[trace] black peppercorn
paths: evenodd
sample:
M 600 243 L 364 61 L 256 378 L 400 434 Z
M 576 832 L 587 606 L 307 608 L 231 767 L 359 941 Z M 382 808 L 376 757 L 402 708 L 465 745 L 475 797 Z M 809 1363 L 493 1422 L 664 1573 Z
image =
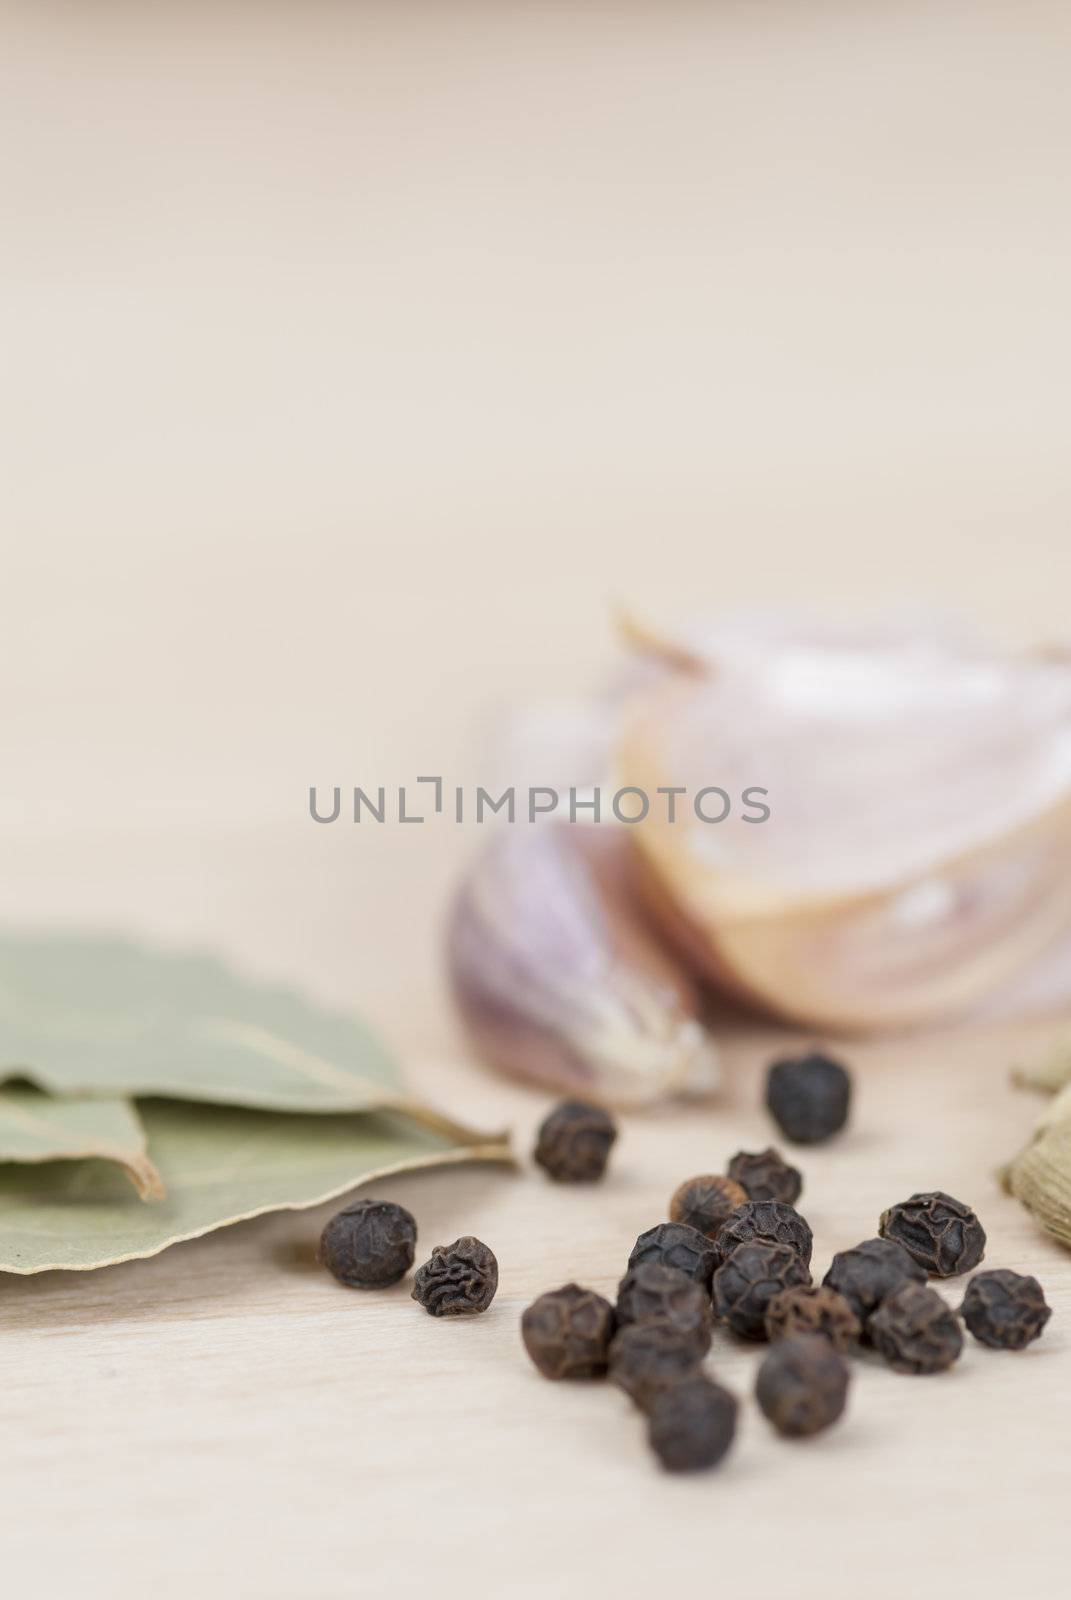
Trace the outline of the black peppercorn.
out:
M 694 1335 L 667 1322 L 652 1320 L 632 1324 L 618 1331 L 611 1344 L 609 1374 L 611 1381 L 621 1387 L 640 1408 L 646 1410 L 662 1388 L 698 1371 L 703 1352 L 697 1352 Z
M 838 1352 L 847 1352 L 858 1340 L 862 1331 L 859 1320 L 848 1301 L 833 1288 L 815 1285 L 801 1285 L 783 1290 L 774 1296 L 766 1309 L 765 1328 L 768 1339 L 772 1341 L 799 1334 L 818 1335 L 826 1338 Z
M 406 1209 L 394 1203 L 365 1198 L 352 1203 L 334 1216 L 326 1225 L 321 1236 L 319 1253 L 321 1261 L 339 1281 L 349 1287 L 376 1288 L 392 1285 L 404 1276 L 413 1263 L 417 1232 L 414 1218 Z
M 738 1182 L 720 1175 L 702 1175 L 685 1181 L 676 1190 L 670 1200 L 669 1213 L 671 1221 L 685 1224 L 696 1229 L 710 1239 L 714 1240 L 732 1212 L 748 1200 L 748 1195 Z
M 890 1207 L 881 1215 L 879 1233 L 901 1244 L 918 1264 L 931 1276 L 946 1277 L 971 1270 L 983 1259 L 986 1240 L 985 1230 L 970 1207 L 940 1191 L 913 1194 L 908 1201 Z
M 847 1121 L 851 1095 L 851 1082 L 848 1071 L 838 1062 L 818 1052 L 799 1058 L 785 1059 L 772 1064 L 767 1074 L 766 1099 L 768 1108 L 786 1137 L 796 1143 L 809 1144 L 821 1142 L 839 1131 Z
M 671 1471 L 691 1471 L 713 1467 L 724 1457 L 732 1442 L 736 1427 L 737 1402 L 730 1392 L 699 1374 L 681 1380 L 658 1393 L 652 1401 L 648 1415 L 648 1440 L 665 1468 Z
M 601 1376 L 607 1371 L 610 1344 L 617 1326 L 614 1309 L 604 1297 L 571 1282 L 558 1290 L 544 1293 L 523 1312 L 521 1323 L 522 1338 L 529 1356 L 542 1374 L 550 1379 L 583 1379 Z
M 621 1281 L 618 1292 L 616 1309 L 619 1328 L 650 1321 L 667 1323 L 692 1338 L 698 1358 L 706 1354 L 711 1342 L 711 1307 L 709 1293 L 698 1283 L 676 1269 L 651 1260 L 631 1269 Z
M 900 1245 L 891 1240 L 874 1238 L 848 1250 L 835 1254 L 822 1284 L 835 1290 L 849 1303 L 865 1330 L 867 1320 L 887 1296 L 906 1282 L 925 1283 L 925 1273 Z
M 472 1236 L 462 1236 L 451 1245 L 434 1247 L 430 1258 L 416 1273 L 412 1295 L 433 1316 L 450 1316 L 484 1312 L 492 1302 L 498 1286 L 498 1265 L 495 1255 L 484 1243 Z
M 908 1282 L 886 1297 L 868 1321 L 867 1330 L 872 1343 L 895 1371 L 912 1374 L 928 1374 L 945 1370 L 953 1364 L 961 1352 L 963 1340 L 957 1317 L 935 1291 L 921 1284 Z
M 756 1396 L 762 1411 L 780 1433 L 792 1437 L 811 1436 L 835 1422 L 844 1411 L 849 1380 L 848 1366 L 826 1339 L 815 1335 L 799 1334 L 780 1340 L 763 1359 L 756 1381 Z
M 617 1138 L 617 1129 L 610 1115 L 600 1107 L 577 1101 L 567 1101 L 555 1107 L 539 1127 L 533 1159 L 556 1181 L 566 1183 L 590 1183 L 603 1178 L 611 1148 Z
M 755 1153 L 739 1152 L 732 1158 L 728 1168 L 729 1176 L 746 1191 L 747 1198 L 755 1201 L 774 1200 L 794 1206 L 802 1191 L 802 1177 L 799 1170 L 785 1162 L 779 1152 L 771 1146 L 763 1151 Z
M 657 1225 L 641 1234 L 637 1239 L 629 1258 L 628 1264 L 629 1270 L 648 1261 L 656 1261 L 664 1265 L 675 1268 L 709 1289 L 716 1259 L 716 1251 L 711 1241 L 696 1229 L 681 1223 L 668 1222 Z
M 982 1343 L 993 1349 L 1020 1350 L 1040 1336 L 1052 1313 L 1037 1278 L 998 1268 L 978 1274 L 969 1283 L 959 1313 L 972 1335 Z
M 806 1265 L 810 1263 L 813 1245 L 812 1232 L 806 1220 L 791 1206 L 775 1201 L 748 1201 L 734 1212 L 719 1234 L 717 1243 L 720 1259 L 725 1260 L 740 1243 L 756 1239 L 789 1246 L 796 1250 Z
M 726 1321 L 732 1330 L 743 1337 L 758 1340 L 766 1338 L 765 1318 L 768 1306 L 775 1296 L 784 1289 L 810 1283 L 810 1273 L 798 1252 L 789 1246 L 753 1239 L 739 1245 L 713 1276 L 713 1302 L 715 1314 Z

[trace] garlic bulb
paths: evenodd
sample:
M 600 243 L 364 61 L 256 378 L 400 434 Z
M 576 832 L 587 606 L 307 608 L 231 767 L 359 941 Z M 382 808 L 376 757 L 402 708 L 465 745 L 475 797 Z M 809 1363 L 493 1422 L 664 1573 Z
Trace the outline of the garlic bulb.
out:
M 689 642 L 691 670 L 674 670 L 635 705 L 619 744 L 616 780 L 654 794 L 660 786 L 719 787 L 734 797 L 751 785 L 766 789 L 771 816 L 758 827 L 735 808 L 723 823 L 704 822 L 685 804 L 673 823 L 659 810 L 630 830 L 647 899 L 679 946 L 714 981 L 812 1027 L 865 1029 L 924 1023 L 970 1007 L 1023 972 L 1071 928 L 1071 668 L 1065 659 L 997 656 L 930 628 L 891 626 L 879 631 L 833 630 L 766 618 L 709 630 Z
M 716 1050 L 697 1019 L 697 994 L 645 925 L 627 885 L 626 852 L 621 830 L 611 825 L 549 824 L 506 826 L 493 835 L 473 864 L 456 897 L 446 934 L 449 971 L 461 1015 L 480 1053 L 506 1073 L 595 1100 L 621 1104 L 645 1104 L 674 1089 L 708 1090 L 717 1084 Z

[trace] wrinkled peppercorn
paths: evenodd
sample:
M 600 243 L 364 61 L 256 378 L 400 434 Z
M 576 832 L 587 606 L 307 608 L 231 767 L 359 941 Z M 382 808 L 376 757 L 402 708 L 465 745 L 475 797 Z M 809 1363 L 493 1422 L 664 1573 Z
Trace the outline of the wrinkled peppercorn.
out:
M 810 1283 L 810 1273 L 798 1252 L 789 1246 L 758 1240 L 752 1240 L 739 1245 L 713 1276 L 713 1304 L 716 1315 L 728 1322 L 733 1331 L 745 1338 L 760 1340 L 766 1338 L 765 1315 L 770 1302 L 784 1289 Z
M 571 1282 L 558 1290 L 545 1293 L 524 1310 L 521 1321 L 522 1340 L 529 1355 L 541 1374 L 552 1379 L 585 1379 L 604 1375 L 608 1366 L 610 1345 L 617 1327 L 614 1309 L 604 1297 Z
M 748 1195 L 739 1183 L 721 1175 L 702 1175 L 685 1181 L 676 1190 L 670 1200 L 669 1213 L 671 1221 L 684 1224 L 694 1228 L 712 1240 L 716 1238 L 721 1228 L 734 1210 L 747 1201 Z
M 844 1411 L 849 1380 L 848 1366 L 825 1338 L 809 1334 L 797 1334 L 779 1341 L 764 1358 L 757 1377 L 756 1396 L 762 1411 L 780 1433 L 792 1437 L 811 1436 L 835 1422 Z
M 798 1286 L 783 1290 L 774 1296 L 766 1309 L 765 1328 L 768 1339 L 772 1341 L 801 1334 L 818 1335 L 826 1338 L 838 1352 L 846 1352 L 859 1338 L 862 1330 L 859 1320 L 848 1301 L 833 1288 L 811 1284 Z
M 600 1107 L 577 1101 L 566 1101 L 554 1108 L 539 1127 L 533 1159 L 556 1181 L 566 1183 L 587 1183 L 599 1180 L 604 1174 L 611 1149 L 617 1137 L 617 1129 L 610 1115 Z
M 986 1240 L 985 1230 L 970 1207 L 940 1191 L 913 1194 L 908 1201 L 890 1207 L 881 1215 L 878 1233 L 897 1242 L 932 1276 L 946 1277 L 971 1270 L 983 1259 Z
M 406 1209 L 394 1203 L 365 1198 L 351 1204 L 331 1218 L 322 1232 L 319 1251 L 320 1260 L 339 1281 L 349 1287 L 376 1288 L 392 1285 L 404 1276 L 413 1263 L 417 1232 L 414 1218 Z
M 646 1410 L 654 1398 L 663 1388 L 698 1370 L 703 1354 L 697 1353 L 694 1335 L 664 1321 L 652 1320 L 632 1324 L 618 1331 L 611 1344 L 609 1374 L 611 1380 L 625 1391 L 640 1408 Z
M 889 1239 L 874 1238 L 848 1250 L 835 1254 L 822 1284 L 833 1289 L 847 1301 L 865 1329 L 868 1319 L 886 1297 L 907 1282 L 925 1283 L 925 1273 L 900 1245 Z
M 775 1201 L 748 1201 L 736 1210 L 720 1232 L 717 1243 L 720 1259 L 726 1260 L 739 1244 L 752 1240 L 760 1240 L 789 1246 L 796 1250 L 806 1265 L 810 1263 L 813 1245 L 812 1232 L 805 1219 L 791 1206 Z
M 738 1152 L 729 1163 L 728 1173 L 744 1190 L 748 1199 L 755 1201 L 775 1200 L 793 1206 L 802 1192 L 802 1177 L 798 1169 L 786 1163 L 778 1151 L 771 1146 L 763 1151 L 754 1153 Z
M 631 1269 L 621 1281 L 618 1292 L 616 1310 L 619 1328 L 651 1321 L 666 1322 L 693 1339 L 698 1358 L 704 1356 L 711 1343 L 711 1307 L 709 1293 L 704 1287 L 678 1270 L 652 1260 Z
M 911 1374 L 927 1374 L 945 1370 L 953 1364 L 961 1352 L 963 1340 L 957 1317 L 935 1291 L 921 1284 L 908 1282 L 886 1297 L 868 1321 L 867 1330 L 874 1347 L 896 1371 Z
M 772 1064 L 767 1074 L 766 1101 L 768 1108 L 786 1137 L 796 1143 L 809 1144 L 821 1142 L 839 1131 L 847 1121 L 851 1095 L 851 1082 L 848 1071 L 838 1062 L 818 1052 L 799 1058 L 785 1059 Z
M 737 1406 L 734 1396 L 721 1386 L 700 1375 L 681 1380 L 658 1393 L 652 1401 L 648 1415 L 648 1440 L 665 1468 L 671 1471 L 701 1470 L 716 1465 L 728 1451 L 735 1433 Z
M 450 1316 L 484 1312 L 492 1302 L 498 1286 L 498 1262 L 490 1248 L 473 1236 L 462 1236 L 451 1245 L 434 1247 L 430 1258 L 416 1273 L 412 1295 L 433 1316 Z
M 696 1229 L 681 1223 L 661 1223 L 638 1236 L 628 1261 L 629 1270 L 651 1260 L 675 1268 L 709 1289 L 716 1260 L 716 1251 L 711 1241 Z
M 959 1313 L 972 1335 L 982 1343 L 993 1349 L 1020 1350 L 1040 1336 L 1052 1313 L 1037 1278 L 1004 1269 L 996 1269 L 977 1274 L 969 1283 Z

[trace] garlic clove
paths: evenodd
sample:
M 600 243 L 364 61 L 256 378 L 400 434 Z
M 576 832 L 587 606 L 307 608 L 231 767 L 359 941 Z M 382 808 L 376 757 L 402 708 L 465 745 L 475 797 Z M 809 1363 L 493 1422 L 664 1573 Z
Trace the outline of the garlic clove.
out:
M 449 974 L 462 1019 L 480 1054 L 508 1074 L 599 1101 L 624 1105 L 649 1103 L 675 1088 L 708 1093 L 719 1081 L 717 1050 L 698 1019 L 697 992 L 647 927 L 629 889 L 625 840 L 613 825 L 548 823 L 538 827 L 514 826 L 496 832 L 474 861 L 457 894 L 449 920 L 447 943 Z
M 617 781 L 653 792 L 661 785 L 719 786 L 735 796 L 753 784 L 768 789 L 771 818 L 755 826 L 737 810 L 722 824 L 705 824 L 685 808 L 674 824 L 657 812 L 630 830 L 645 895 L 669 932 L 700 969 L 725 987 L 813 1027 L 866 1029 L 927 1022 L 968 1008 L 1034 963 L 1071 925 L 1071 669 L 1064 660 L 988 656 L 973 643 L 911 626 L 865 635 L 766 622 L 754 638 L 738 624 L 707 635 L 702 646 L 708 672 L 678 672 L 638 702 L 619 746 Z

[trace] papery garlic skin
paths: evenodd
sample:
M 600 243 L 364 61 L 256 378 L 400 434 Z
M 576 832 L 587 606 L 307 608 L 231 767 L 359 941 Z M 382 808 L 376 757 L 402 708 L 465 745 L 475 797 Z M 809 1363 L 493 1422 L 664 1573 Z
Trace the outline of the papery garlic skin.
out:
M 727 629 L 720 659 L 714 633 L 703 642 L 709 675 L 675 676 L 637 705 L 621 742 L 616 779 L 653 792 L 663 784 L 718 784 L 731 793 L 756 783 L 768 789 L 771 818 L 756 826 L 735 815 L 720 825 L 705 824 L 686 810 L 674 825 L 656 814 L 630 831 L 647 900 L 696 966 L 719 984 L 809 1026 L 863 1030 L 929 1022 L 970 1008 L 1028 967 L 1071 927 L 1071 670 L 1065 661 L 989 656 L 971 644 L 915 629 L 886 631 L 869 642 L 856 630 L 832 634 L 766 625 L 755 644 L 740 627 Z
M 473 863 L 455 898 L 447 932 L 448 969 L 462 1020 L 481 1055 L 504 1072 L 558 1090 L 610 1104 L 641 1106 L 677 1089 L 708 1092 L 718 1084 L 717 1050 L 698 1020 L 698 998 L 692 984 L 645 924 L 627 881 L 626 845 L 619 828 L 607 825 L 546 823 L 504 827 L 493 835 Z

